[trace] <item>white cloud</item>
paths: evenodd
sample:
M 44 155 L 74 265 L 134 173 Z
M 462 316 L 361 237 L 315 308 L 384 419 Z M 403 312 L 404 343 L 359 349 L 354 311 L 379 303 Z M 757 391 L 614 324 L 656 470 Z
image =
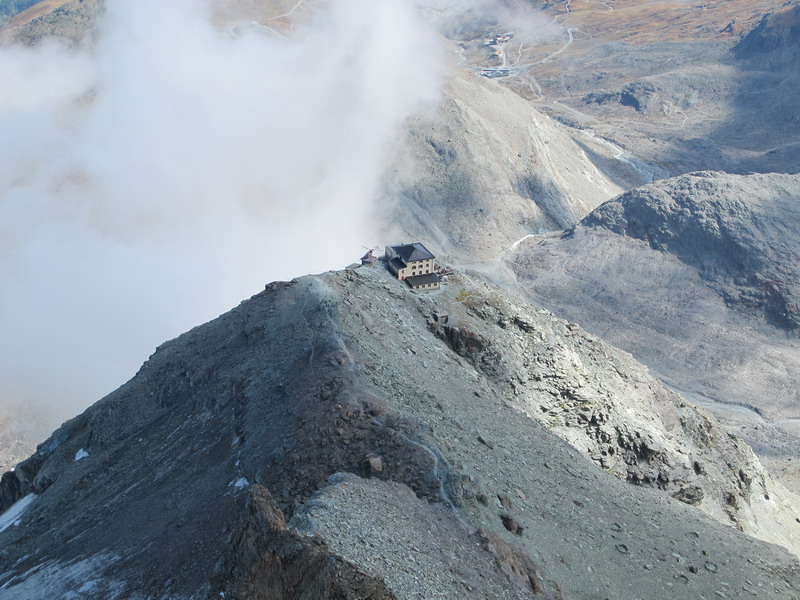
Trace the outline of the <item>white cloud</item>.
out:
M 10 48 L 0 51 L 0 247 L 0 402 L 33 401 L 56 405 L 55 418 L 64 418 L 122 383 L 161 341 L 221 313 L 269 282 L 346 265 L 377 241 L 373 206 L 383 170 L 407 116 L 436 102 L 441 74 L 440 43 L 410 5 L 402 0 L 339 0 L 330 4 L 288 36 L 244 26 L 236 34 L 213 27 L 201 3 L 189 0 L 167 2 L 108 0 L 96 45 L 72 51 L 53 44 L 35 50 Z

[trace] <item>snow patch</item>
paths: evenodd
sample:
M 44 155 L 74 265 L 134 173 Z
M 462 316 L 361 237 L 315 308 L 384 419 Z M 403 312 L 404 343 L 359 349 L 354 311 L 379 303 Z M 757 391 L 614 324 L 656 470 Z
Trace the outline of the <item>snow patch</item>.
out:
M 85 449 L 81 448 L 76 452 L 74 460 L 78 461 L 89 456 L 89 454 Z
M 29 494 L 16 502 L 0 515 L 0 532 L 3 531 L 13 524 L 13 525 L 18 526 L 21 521 L 20 517 L 38 496 L 35 494 Z
M 115 556 L 105 555 L 96 555 L 85 559 L 68 562 L 52 560 L 41 563 L 22 573 L 15 574 L 0 587 L 2 600 L 29 600 L 33 598 L 61 598 L 65 600 L 84 600 L 88 597 L 109 600 L 119 600 L 133 597 L 126 590 L 125 583 L 101 575 L 105 570 L 119 558 Z M 3 577 L 10 574 L 4 572 Z
M 237 488 L 242 488 L 246 487 L 250 485 L 250 483 L 248 479 L 244 477 L 240 477 L 239 479 L 232 481 L 229 485 L 229 486 L 233 486 Z

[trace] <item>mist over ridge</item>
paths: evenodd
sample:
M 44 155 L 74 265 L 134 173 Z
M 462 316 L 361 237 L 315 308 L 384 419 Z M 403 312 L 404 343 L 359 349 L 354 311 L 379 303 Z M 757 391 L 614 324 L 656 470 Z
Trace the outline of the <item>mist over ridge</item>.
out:
M 0 50 L 0 73 L 9 84 L 0 91 L 0 270 L 5 278 L 0 298 L 0 395 L 5 403 L 55 401 L 66 416 L 124 381 L 159 342 L 222 312 L 269 281 L 345 266 L 376 241 L 375 199 L 381 174 L 402 123 L 412 112 L 435 105 L 443 69 L 440 42 L 411 6 L 399 1 L 375 3 L 355 0 L 325 4 L 289 34 L 248 27 L 233 30 L 214 27 L 208 5 L 193 0 L 130 3 L 108 0 L 93 40 L 72 48 L 50 41 L 37 48 L 7 47 Z M 98 375 L 87 388 L 86 372 Z

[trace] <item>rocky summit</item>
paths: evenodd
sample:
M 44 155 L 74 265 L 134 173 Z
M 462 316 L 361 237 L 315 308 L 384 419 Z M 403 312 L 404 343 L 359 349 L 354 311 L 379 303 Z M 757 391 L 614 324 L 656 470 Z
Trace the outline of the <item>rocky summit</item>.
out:
M 2 481 L 3 522 L 0 597 L 163 598 L 665 598 L 735 598 L 751 592 L 775 598 L 800 598 L 800 563 L 788 550 L 743 534 L 742 529 L 794 548 L 798 524 L 789 522 L 787 492 L 774 483 L 748 448 L 722 430 L 712 417 L 663 387 L 630 357 L 550 313 L 467 275 L 452 275 L 440 291 L 421 295 L 394 278 L 378 264 L 275 284 L 223 316 L 159 347 L 131 381 L 64 425 Z

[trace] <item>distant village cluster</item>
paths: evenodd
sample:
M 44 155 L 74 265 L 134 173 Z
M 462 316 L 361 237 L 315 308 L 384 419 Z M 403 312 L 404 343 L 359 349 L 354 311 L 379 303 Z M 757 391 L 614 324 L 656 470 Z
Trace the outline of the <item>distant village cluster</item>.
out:
M 405 282 L 409 287 L 415 290 L 430 291 L 439 289 L 444 278 L 453 273 L 451 269 L 436 264 L 435 257 L 421 242 L 410 243 L 385 247 L 384 261 L 388 270 L 398 279 Z M 361 259 L 361 265 L 371 264 L 379 259 L 374 254 L 374 250 L 370 249 Z
M 505 54 L 503 46 L 513 39 L 515 33 L 511 32 L 501 34 L 493 34 L 484 40 L 483 46 L 489 50 L 491 59 L 502 60 L 502 65 L 498 67 L 489 67 L 481 69 L 480 74 L 485 77 L 490 78 L 498 78 L 510 76 L 510 70 L 507 66 Z

